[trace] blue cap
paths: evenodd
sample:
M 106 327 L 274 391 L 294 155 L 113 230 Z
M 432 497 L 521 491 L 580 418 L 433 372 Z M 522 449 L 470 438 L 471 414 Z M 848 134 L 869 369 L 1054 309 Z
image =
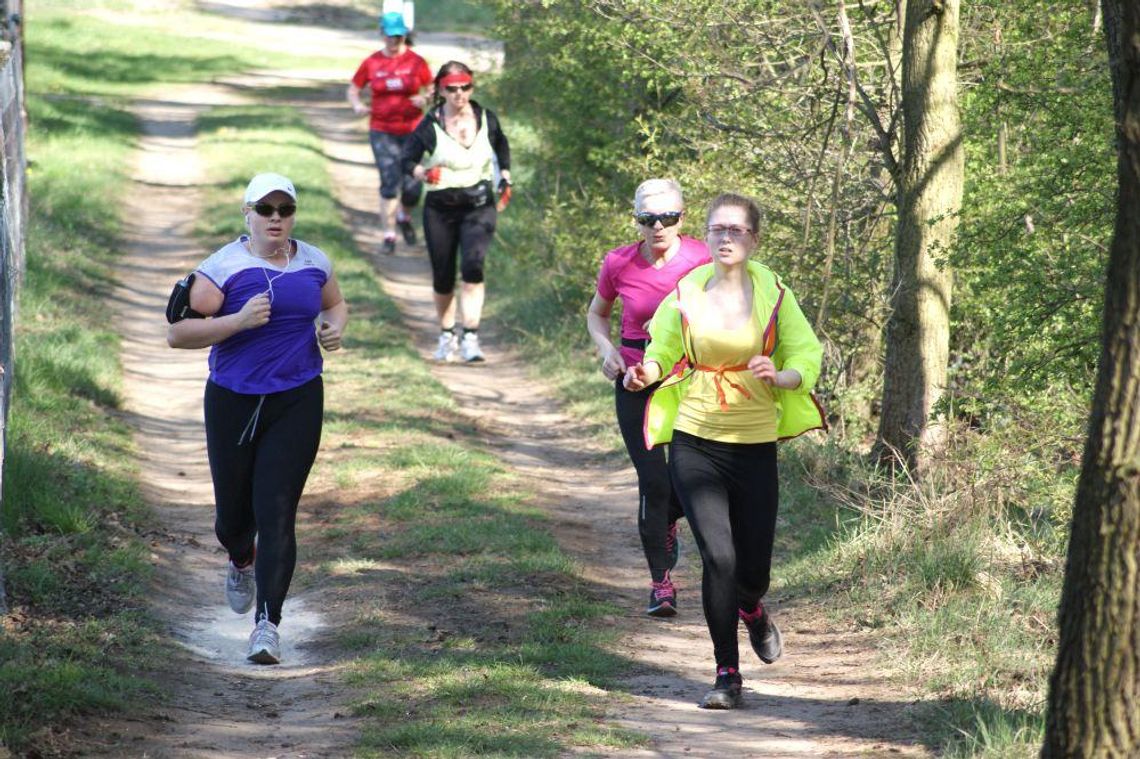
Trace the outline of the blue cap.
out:
M 409 33 L 401 12 L 393 11 L 383 14 L 380 18 L 380 27 L 384 35 L 389 36 L 405 36 Z

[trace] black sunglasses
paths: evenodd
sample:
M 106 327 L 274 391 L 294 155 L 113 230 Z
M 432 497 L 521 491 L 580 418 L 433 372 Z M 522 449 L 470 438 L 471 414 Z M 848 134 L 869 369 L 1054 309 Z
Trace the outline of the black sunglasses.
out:
M 297 209 L 296 203 L 285 202 L 277 206 L 270 203 L 263 202 L 259 202 L 250 205 L 254 212 L 263 217 L 269 218 L 276 212 L 282 218 L 287 218 L 293 216 Z
M 648 227 L 654 227 L 658 221 L 665 227 L 670 227 L 676 225 L 680 220 L 683 214 L 683 211 L 671 211 L 657 214 L 649 213 L 641 213 L 635 214 L 635 219 L 638 224 Z
M 472 90 L 474 85 L 471 83 L 460 85 L 449 85 L 445 87 L 446 91 L 450 93 L 464 92 L 468 92 Z

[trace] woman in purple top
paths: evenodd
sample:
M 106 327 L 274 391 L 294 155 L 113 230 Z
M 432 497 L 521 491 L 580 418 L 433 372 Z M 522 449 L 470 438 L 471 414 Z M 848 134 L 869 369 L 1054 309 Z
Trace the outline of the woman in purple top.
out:
M 642 183 L 635 192 L 635 217 L 642 241 L 608 251 L 599 272 L 597 289 L 587 312 L 587 328 L 602 357 L 601 371 L 607 379 L 615 382 L 615 403 L 617 419 L 629 455 L 637 473 L 640 501 L 638 516 L 639 532 L 651 575 L 651 591 L 647 614 L 657 617 L 672 617 L 677 611 L 676 592 L 670 574 L 678 559 L 677 520 L 684 513 L 670 483 L 664 445 L 647 451 L 642 433 L 646 401 L 656 385 L 635 392 L 624 389 L 621 379 L 627 367 L 640 363 L 649 337 L 646 327 L 662 300 L 690 270 L 711 260 L 705 243 L 679 234 L 684 213 L 681 186 L 673 179 L 651 179 Z M 620 348 L 612 343 L 610 319 L 614 300 L 622 299 Z
M 257 604 L 247 659 L 264 665 L 280 662 L 278 624 L 296 561 L 295 520 L 298 503 L 319 445 L 323 414 L 322 349 L 338 350 L 347 318 L 347 308 L 327 256 L 318 248 L 290 237 L 295 220 L 297 193 L 291 181 L 277 173 L 255 175 L 246 189 L 242 208 L 248 232 L 211 255 L 198 267 L 189 293 L 191 309 L 207 318 L 188 318 L 170 325 L 167 342 L 174 348 L 211 348 L 204 404 L 207 447 L 216 502 L 215 532 L 229 556 L 225 584 L 227 600 L 234 611 L 243 615 Z

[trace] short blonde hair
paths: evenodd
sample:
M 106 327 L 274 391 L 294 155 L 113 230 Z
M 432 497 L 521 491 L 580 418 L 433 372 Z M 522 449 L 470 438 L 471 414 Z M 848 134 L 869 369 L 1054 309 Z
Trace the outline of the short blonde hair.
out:
M 661 194 L 672 194 L 676 196 L 681 206 L 679 210 L 683 210 L 684 204 L 682 189 L 679 183 L 671 178 L 655 178 L 643 181 L 635 191 L 634 206 L 635 213 L 641 212 L 644 199 L 649 196 Z

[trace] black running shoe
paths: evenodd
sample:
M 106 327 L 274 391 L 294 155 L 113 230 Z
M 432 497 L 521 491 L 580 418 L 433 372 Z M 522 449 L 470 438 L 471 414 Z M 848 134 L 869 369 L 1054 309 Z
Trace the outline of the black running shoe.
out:
M 410 218 L 397 219 L 396 225 L 401 233 L 406 244 L 410 246 L 416 244 L 416 233 L 414 227 Z
M 699 704 L 700 708 L 711 709 L 732 709 L 739 708 L 742 704 L 742 678 L 738 670 L 732 667 L 719 667 L 717 671 L 715 682 L 712 689 L 706 693 Z
M 758 602 L 756 610 L 751 613 L 747 613 L 742 610 L 738 611 L 739 616 L 748 630 L 750 642 L 755 653 L 764 663 L 772 664 L 782 656 L 782 636 L 780 631 L 770 614 L 766 610 L 762 603 Z
M 663 581 L 652 583 L 647 614 L 654 617 L 673 617 L 677 613 L 676 590 L 667 573 Z
M 396 246 L 396 238 L 387 238 L 383 241 L 381 250 L 382 254 L 388 256 L 395 254 Z

